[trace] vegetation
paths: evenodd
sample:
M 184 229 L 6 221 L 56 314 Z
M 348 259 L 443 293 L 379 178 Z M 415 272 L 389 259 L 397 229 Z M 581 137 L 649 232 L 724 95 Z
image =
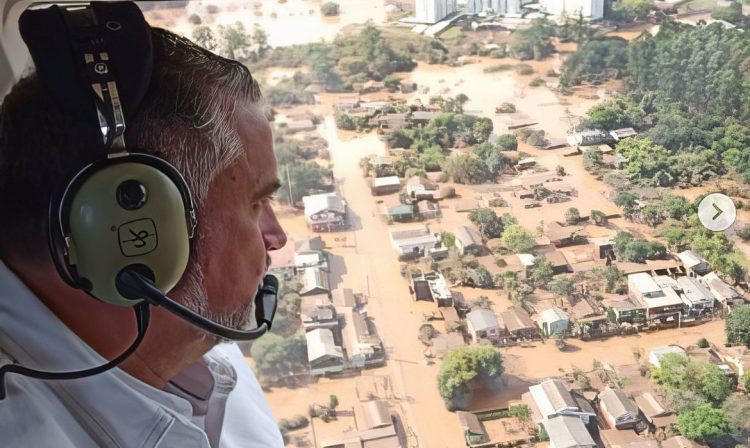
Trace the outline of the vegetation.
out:
M 459 154 L 447 159 L 444 165 L 445 172 L 458 184 L 478 184 L 486 181 L 489 177 L 489 172 L 483 162 L 476 155 Z
M 574 225 L 578 223 L 580 220 L 580 213 L 578 209 L 574 207 L 569 207 L 566 211 L 564 216 L 565 218 L 566 223 L 570 225 Z
M 615 20 L 628 21 L 636 19 L 642 19 L 648 16 L 651 10 L 654 9 L 654 0 L 620 0 L 622 1 L 612 3 L 612 9 L 610 19 Z
M 503 220 L 491 209 L 487 208 L 479 208 L 471 211 L 469 215 L 469 219 L 480 231 L 483 236 L 488 239 L 502 237 L 504 226 Z
M 545 258 L 540 256 L 536 257 L 532 265 L 528 267 L 527 272 L 528 280 L 536 287 L 546 288 L 553 276 L 553 268 L 550 262 Z
M 447 353 L 442 362 L 438 375 L 438 386 L 440 394 L 449 410 L 453 410 L 467 407 L 470 403 L 473 391 L 484 388 L 491 389 L 500 386 L 500 380 L 503 372 L 502 357 L 494 348 L 488 345 L 481 344 L 453 350 Z
M 697 401 L 705 402 L 715 405 L 721 405 L 731 393 L 732 385 L 730 380 L 716 365 L 706 362 L 699 362 L 693 361 L 681 355 L 671 353 L 664 356 L 660 362 L 660 366 L 652 371 L 652 376 L 660 385 L 667 396 L 673 396 L 679 392 L 688 391 L 695 394 Z
M 711 407 L 709 404 L 701 404 L 693 409 L 680 413 L 677 419 L 677 428 L 681 434 L 690 439 L 700 441 L 705 441 L 713 437 L 724 435 L 729 431 L 729 425 L 726 416 L 722 410 Z
M 513 134 L 503 134 L 496 139 L 495 144 L 501 151 L 516 151 L 518 147 L 518 142 L 517 137 Z
M 731 345 L 744 345 L 750 348 L 750 305 L 744 305 L 733 310 L 727 317 L 725 321 L 725 329 L 727 337 L 727 343 Z
M 503 232 L 501 237 L 504 245 L 507 249 L 514 253 L 527 253 L 532 250 L 536 243 L 533 235 L 521 226 L 517 224 L 514 224 L 507 227 Z
M 530 27 L 519 30 L 514 33 L 515 39 L 511 46 L 511 51 L 515 57 L 521 60 L 541 60 L 551 55 L 554 51 L 554 47 L 550 40 L 555 34 L 554 25 L 546 19 L 534 19 Z
M 334 2 L 330 2 L 323 3 L 320 8 L 321 14 L 324 16 L 335 16 L 339 15 L 339 4 Z
M 324 191 L 329 184 L 328 181 L 332 179 L 332 171 L 319 165 L 315 161 L 305 162 L 299 162 L 280 165 L 279 168 L 281 185 L 277 197 L 280 202 L 288 204 L 297 204 L 305 196 L 314 193 Z
M 307 354 L 306 341 L 304 335 L 297 335 L 287 338 L 282 337 L 275 334 L 271 333 L 266 335 L 262 338 L 254 342 L 251 348 L 251 355 L 255 362 L 256 367 L 260 375 L 275 376 L 281 376 L 286 377 L 290 371 L 299 371 L 307 368 Z
M 666 247 L 657 242 L 652 242 L 635 238 L 632 234 L 625 232 L 619 232 L 614 239 L 614 249 L 617 260 L 641 263 L 646 260 L 663 259 L 666 257 Z
M 619 78 L 627 68 L 628 56 L 628 44 L 626 40 L 618 37 L 589 40 L 577 51 L 564 60 L 560 77 L 560 86 L 568 87 L 586 82 L 598 83 L 611 77 Z

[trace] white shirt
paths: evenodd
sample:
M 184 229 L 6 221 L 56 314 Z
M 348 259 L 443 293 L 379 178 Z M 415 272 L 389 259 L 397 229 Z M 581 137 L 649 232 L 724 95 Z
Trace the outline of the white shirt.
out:
M 0 402 L 0 446 L 11 447 L 140 447 L 253 448 L 284 447 L 276 421 L 257 381 L 236 344 L 223 344 L 213 348 L 198 362 L 188 367 L 162 391 L 148 385 L 117 368 L 95 376 L 75 380 L 45 381 L 13 374 L 5 376 L 7 397 Z M 30 368 L 51 371 L 70 371 L 98 366 L 107 362 L 67 327 L 0 261 L 0 366 L 13 361 Z

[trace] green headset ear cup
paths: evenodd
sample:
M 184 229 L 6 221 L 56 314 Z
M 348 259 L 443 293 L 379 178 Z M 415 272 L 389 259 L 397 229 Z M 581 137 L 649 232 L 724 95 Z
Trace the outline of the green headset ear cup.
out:
M 166 293 L 175 286 L 185 271 L 189 256 L 189 242 L 194 224 L 192 198 L 182 176 L 168 163 L 155 157 L 140 154 L 90 165 L 74 177 L 63 196 L 59 210 L 61 233 L 69 238 L 70 246 L 67 267 L 78 280 L 78 287 L 84 288 L 84 279 L 89 283 L 87 292 L 101 301 L 119 306 L 132 306 L 137 302 L 124 297 L 118 291 L 115 283 L 118 273 L 124 268 L 137 264 L 145 266 L 154 273 L 155 286 Z M 128 181 L 138 181 L 148 192 L 148 198 L 142 206 L 134 210 L 123 207 L 118 202 L 118 187 Z

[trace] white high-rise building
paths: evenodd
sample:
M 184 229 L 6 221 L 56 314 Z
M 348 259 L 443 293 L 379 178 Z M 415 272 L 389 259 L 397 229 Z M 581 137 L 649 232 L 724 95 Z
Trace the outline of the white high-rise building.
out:
M 415 14 L 418 21 L 426 23 L 437 23 L 448 15 L 455 11 L 455 0 L 416 0 L 415 9 Z
M 464 10 L 466 13 L 473 14 L 477 14 L 491 9 L 494 13 L 499 15 L 514 14 L 520 14 L 521 10 L 521 0 L 467 0 Z
M 565 14 L 571 17 L 575 17 L 581 12 L 584 18 L 595 20 L 603 19 L 604 14 L 604 0 L 539 0 L 540 8 L 541 11 L 557 16 Z

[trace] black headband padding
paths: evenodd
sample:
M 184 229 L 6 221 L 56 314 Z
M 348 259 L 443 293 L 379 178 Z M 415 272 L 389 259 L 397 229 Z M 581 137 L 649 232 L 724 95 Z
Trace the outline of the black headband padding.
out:
M 148 89 L 153 67 L 153 53 L 150 28 L 138 6 L 131 2 L 92 2 L 91 6 L 97 21 L 89 27 L 77 27 L 72 31 L 67 24 L 65 14 L 71 14 L 57 5 L 42 9 L 25 11 L 19 19 L 20 34 L 28 47 L 36 68 L 37 75 L 49 93 L 59 104 L 62 109 L 70 112 L 78 120 L 98 128 L 98 122 L 93 92 L 79 65 L 82 55 L 76 54 L 81 42 L 96 39 L 108 53 L 116 79 L 121 102 L 123 106 L 126 123 L 133 117 Z

